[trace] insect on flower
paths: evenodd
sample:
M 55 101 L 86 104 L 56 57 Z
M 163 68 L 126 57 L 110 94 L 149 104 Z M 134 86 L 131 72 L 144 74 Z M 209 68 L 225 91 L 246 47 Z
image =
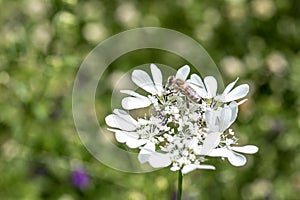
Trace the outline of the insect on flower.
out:
M 119 109 L 115 109 L 112 114 L 108 115 L 105 119 L 110 131 L 114 132 L 117 141 L 125 144 L 130 148 L 139 148 L 140 150 L 138 157 L 139 163 L 147 163 L 154 168 L 158 168 L 170 166 L 170 170 L 174 171 L 181 170 L 184 175 L 196 169 L 215 169 L 215 166 L 203 164 L 207 157 L 219 157 L 226 158 L 233 166 L 242 166 L 246 164 L 246 157 L 239 153 L 254 154 L 259 150 L 255 145 L 237 146 L 237 141 L 231 138 L 235 135 L 231 130 L 230 137 L 227 131 L 236 119 L 238 112 L 238 106 L 246 100 L 236 101 L 246 96 L 249 91 L 249 84 L 243 84 L 233 88 L 238 79 L 227 86 L 222 94 L 217 94 L 217 80 L 212 76 L 207 76 L 202 80 L 197 74 L 192 74 L 188 80 L 190 68 L 186 65 L 178 69 L 175 75 L 168 78 L 165 84 L 163 82 L 163 77 L 159 68 L 155 65 L 151 63 L 150 68 L 152 77 L 144 71 L 137 69 L 132 72 L 132 79 L 135 84 L 150 94 L 146 96 L 142 95 L 130 90 L 121 90 L 121 92 L 130 95 L 122 100 L 122 107 L 127 110 L 131 110 L 148 107 L 153 110 L 148 117 L 146 114 L 143 118 L 133 118 L 127 111 Z M 211 102 L 218 102 L 212 106 Z
M 174 88 L 174 89 L 179 91 L 180 92 L 184 95 L 188 97 L 188 98 L 196 103 L 202 104 L 202 99 L 200 95 L 190 86 L 183 80 L 179 78 L 175 78 L 174 76 L 170 76 L 167 81 L 166 88 Z

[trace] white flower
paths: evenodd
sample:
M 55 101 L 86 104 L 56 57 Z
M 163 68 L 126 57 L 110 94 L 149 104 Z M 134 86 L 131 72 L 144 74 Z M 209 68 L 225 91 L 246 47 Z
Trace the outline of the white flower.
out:
M 197 75 L 192 73 L 190 80 L 187 81 L 191 83 L 191 87 L 203 98 L 208 99 L 214 99 L 218 101 L 226 103 L 240 99 L 244 97 L 248 94 L 249 90 L 249 86 L 248 84 L 244 84 L 240 85 L 233 89 L 233 88 L 238 80 L 238 78 L 227 86 L 221 95 L 217 95 L 217 83 L 216 79 L 212 76 L 206 76 L 202 82 L 201 78 Z
M 150 66 L 152 78 L 145 72 L 141 70 L 134 70 L 132 74 L 132 79 L 135 84 L 149 93 L 146 97 L 130 90 L 123 90 L 120 92 L 130 95 L 122 100 L 122 107 L 129 110 L 151 106 L 151 114 L 142 118 L 133 119 L 126 111 L 116 109 L 113 113 L 105 118 L 106 124 L 111 127 L 107 130 L 114 132 L 117 141 L 125 144 L 131 148 L 139 148 L 138 160 L 142 163 L 147 163 L 154 168 L 158 168 L 170 166 L 170 170 L 174 171 L 181 170 L 184 175 L 196 169 L 215 169 L 215 166 L 203 164 L 207 157 L 220 157 L 227 158 L 232 165 L 237 166 L 243 166 L 246 162 L 246 158 L 241 153 L 253 154 L 259 150 L 256 146 L 250 145 L 240 147 L 232 146 L 238 143 L 233 131 L 229 128 L 237 118 L 238 110 L 238 106 L 245 101 L 243 100 L 238 103 L 235 100 L 245 97 L 249 90 L 249 86 L 246 84 L 241 85 L 233 89 L 238 79 L 227 86 L 221 95 L 217 95 L 217 82 L 215 78 L 211 76 L 204 77 L 203 83 L 198 75 L 193 74 L 190 80 L 186 81 L 188 77 L 190 70 L 189 66 L 185 65 L 178 70 L 175 75 L 169 77 L 167 82 L 163 87 L 162 80 L 162 72 L 153 64 Z
M 137 132 L 137 121 L 131 117 L 128 113 L 122 110 L 116 109 L 112 112 L 115 114 L 112 114 L 108 115 L 105 119 L 106 124 L 109 126 L 118 129 L 107 129 L 115 133 L 116 140 L 121 143 L 125 143 L 128 147 L 132 148 L 136 148 L 142 146 L 148 141 L 144 139 L 139 139 L 139 136 Z
M 237 152 L 249 154 L 253 154 L 259 151 L 258 147 L 257 147 L 253 145 L 247 145 L 245 146 L 227 146 L 223 148 L 218 148 L 214 149 L 210 152 L 208 156 L 215 157 L 222 157 L 227 158 L 230 163 L 234 166 L 241 166 L 245 165 L 247 160 L 246 159 L 242 154 L 236 153 Z

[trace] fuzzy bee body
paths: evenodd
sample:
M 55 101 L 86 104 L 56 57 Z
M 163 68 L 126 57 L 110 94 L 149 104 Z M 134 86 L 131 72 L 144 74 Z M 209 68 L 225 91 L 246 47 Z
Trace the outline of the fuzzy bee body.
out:
M 168 79 L 167 83 L 167 87 L 169 87 L 173 88 L 177 90 L 181 93 L 186 96 L 191 100 L 197 103 L 202 103 L 202 99 L 198 93 L 190 86 L 183 80 L 173 77 L 175 76 L 170 76 Z

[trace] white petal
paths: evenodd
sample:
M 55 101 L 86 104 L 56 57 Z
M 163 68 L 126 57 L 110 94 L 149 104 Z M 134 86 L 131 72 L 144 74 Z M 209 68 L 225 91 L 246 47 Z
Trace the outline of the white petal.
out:
M 242 84 L 244 85 L 240 85 L 235 88 L 225 96 L 223 97 L 222 101 L 224 102 L 228 102 L 243 98 L 244 97 L 248 94 L 249 90 L 249 85 L 247 84 Z
M 217 83 L 216 79 L 212 76 L 208 76 L 204 78 L 204 82 L 208 95 L 207 99 L 208 98 L 212 98 L 216 96 L 217 88 Z
M 232 111 L 229 107 L 229 106 L 225 105 L 227 106 L 223 106 L 225 107 L 221 109 L 221 113 L 220 117 L 218 121 L 219 125 L 219 132 L 224 132 L 232 123 L 231 124 L 232 115 Z
M 189 164 L 191 165 L 186 165 L 183 167 L 181 171 L 182 171 L 182 174 L 186 174 L 196 169 L 208 169 L 215 170 L 215 167 L 211 165 L 203 165 Z
M 115 137 L 117 141 L 121 143 L 125 143 L 126 142 L 128 138 L 127 139 L 128 135 L 127 137 L 123 132 L 119 131 L 116 131 L 115 133 Z
M 115 132 L 115 136 L 117 141 L 121 143 L 125 143 L 129 140 L 136 140 L 138 137 L 139 136 L 135 133 L 123 131 L 117 130 L 113 131 Z M 112 132 L 112 129 L 108 129 L 111 130 Z
M 146 150 L 154 152 L 155 150 L 155 144 L 152 142 L 148 142 L 146 145 L 141 148 L 142 149 L 146 149 Z
M 115 132 L 115 136 L 117 141 L 121 143 L 125 143 L 129 148 L 137 148 L 143 145 L 147 142 L 147 140 L 139 139 L 138 140 L 138 136 L 136 132 L 130 132 L 124 131 L 113 129 L 107 129 L 110 131 Z
M 168 166 L 171 164 L 171 160 L 169 155 L 168 154 L 164 154 L 156 152 L 154 152 L 154 153 L 150 155 L 149 161 L 148 161 L 151 166 L 155 168 L 167 167 Z
M 189 85 L 195 90 L 197 94 L 203 98 L 209 98 L 210 96 L 207 91 L 203 82 L 200 77 L 196 74 L 192 74 L 190 80 L 186 81 L 192 84 Z
M 130 95 L 134 97 L 143 98 L 143 97 L 146 98 L 146 97 L 135 92 L 131 90 L 120 90 L 121 93 Z
M 138 158 L 141 163 L 145 163 L 148 162 L 151 155 L 155 150 L 155 144 L 151 142 L 148 142 L 147 144 L 142 147 L 141 148 L 140 152 L 139 153 Z
M 215 170 L 216 168 L 214 166 L 210 165 L 200 165 L 196 168 L 201 169 L 208 169 Z
M 258 152 L 259 148 L 257 146 L 251 145 L 248 145 L 244 146 L 240 146 L 240 147 L 238 146 L 230 147 L 231 149 L 237 152 L 250 154 L 254 154 L 254 153 Z
M 200 88 L 202 87 L 193 84 L 189 84 L 190 87 L 193 88 L 198 95 L 203 98 L 208 98 L 209 95 L 208 94 L 205 88 Z
M 142 164 L 146 163 L 147 162 L 148 162 L 150 155 L 151 154 L 139 154 L 138 157 L 139 162 Z
M 223 92 L 222 96 L 226 96 L 232 89 L 236 83 L 239 79 L 238 77 L 236 80 L 228 85 Z
M 129 90 L 120 90 L 121 93 L 127 94 L 132 96 L 134 97 L 125 97 L 122 101 L 121 103 L 123 108 L 127 110 L 130 110 L 140 108 L 144 108 L 149 106 L 150 104 L 151 106 L 151 101 L 146 97 L 139 94 L 133 91 Z
M 113 112 L 115 114 L 119 117 L 126 121 L 131 123 L 135 125 L 137 124 L 137 121 L 129 115 L 126 111 L 119 109 L 114 109 Z
M 233 101 L 228 105 L 224 105 L 224 107 L 220 107 L 216 110 L 212 110 L 206 111 L 205 116 L 206 114 L 206 122 L 207 126 L 211 131 L 218 132 L 223 132 L 228 128 L 230 127 L 232 123 L 236 120 L 238 111 L 238 105 L 237 103 Z
M 217 120 L 219 117 L 219 111 L 211 111 L 209 110 L 205 112 L 206 120 L 207 127 L 208 127 L 210 131 L 217 132 L 218 132 L 219 128 L 219 122 L 218 124 Z
M 151 101 L 147 98 L 146 97 L 144 98 L 127 97 L 126 97 L 124 98 L 123 98 L 121 103 L 123 108 L 127 110 L 130 110 L 134 109 L 143 108 L 147 107 L 151 105 Z
M 193 164 L 189 164 L 191 165 L 186 165 L 182 168 L 181 172 L 183 173 L 181 174 L 186 174 L 196 169 L 197 169 L 197 165 Z
M 142 164 L 148 162 L 152 152 L 142 149 L 138 155 L 138 159 Z
M 144 139 L 129 139 L 128 141 L 127 139 L 126 145 L 130 148 L 137 148 L 143 145 L 148 141 Z
M 205 87 L 201 78 L 196 74 L 192 74 L 190 80 L 193 84 L 197 85 L 203 88 L 205 88 Z
M 105 121 L 107 125 L 112 127 L 121 129 L 127 131 L 134 131 L 136 128 L 136 123 L 137 123 L 132 117 L 128 115 L 124 115 L 110 114 L 105 119 Z
M 138 135 L 135 132 L 131 133 L 133 132 L 129 132 L 117 130 L 115 132 L 116 140 L 121 143 L 124 143 L 130 140 L 136 140 L 138 139 Z
M 185 79 L 187 78 L 189 73 L 190 73 L 190 67 L 187 65 L 185 65 L 179 69 L 178 70 L 175 77 L 176 78 L 183 80 L 187 80 Z
M 171 164 L 171 162 L 170 158 L 168 154 L 164 154 L 156 152 L 155 151 L 155 144 L 150 142 L 149 142 L 143 147 L 141 147 L 141 150 L 138 157 L 140 162 L 142 163 L 149 162 L 149 163 L 152 167 L 157 168 L 165 167 Z
M 238 112 L 238 103 L 234 101 L 230 103 L 229 106 L 231 110 L 232 114 L 231 113 L 231 118 L 230 122 L 231 124 L 236 120 Z
M 244 99 L 240 101 L 236 104 L 241 105 L 248 101 L 248 99 Z
M 207 127 L 211 130 L 209 131 L 218 132 L 223 132 L 228 128 L 229 128 L 236 118 L 237 114 L 237 106 L 236 101 L 229 106 L 228 105 L 224 105 L 224 107 L 220 107 L 216 110 L 210 110 L 206 111 L 205 116 L 206 114 L 206 121 Z
M 241 154 L 236 153 L 232 152 L 232 154 L 228 157 L 228 161 L 234 166 L 241 166 L 245 165 L 247 161 L 245 157 L 246 156 L 244 156 Z
M 134 70 L 132 74 L 132 79 L 135 84 L 143 89 L 148 92 L 152 94 L 157 94 L 157 91 L 155 87 L 153 82 L 150 77 L 145 71 L 139 70 Z
M 208 155 L 208 156 L 213 157 L 222 157 L 226 158 L 231 155 L 231 151 L 226 148 L 216 148 L 218 149 L 213 149 Z
M 161 71 L 155 64 L 151 64 L 150 67 L 154 83 L 156 87 L 158 94 L 161 95 L 163 91 L 162 80 L 162 75 Z
M 213 149 L 218 146 L 218 145 L 220 141 L 220 137 L 221 133 L 213 132 L 211 133 L 209 133 L 203 143 L 202 150 L 201 148 L 200 154 L 202 155 L 206 155 L 210 153 L 212 149 Z

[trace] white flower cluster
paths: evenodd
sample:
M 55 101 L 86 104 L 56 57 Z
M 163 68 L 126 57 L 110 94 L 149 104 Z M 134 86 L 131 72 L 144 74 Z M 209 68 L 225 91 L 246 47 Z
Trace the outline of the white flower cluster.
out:
M 212 76 L 206 76 L 203 80 L 197 75 L 193 73 L 187 81 L 190 70 L 189 66 L 186 65 L 178 70 L 175 76 L 170 76 L 165 84 L 163 85 L 162 73 L 156 65 L 151 64 L 150 69 L 151 69 L 152 79 L 145 71 L 139 70 L 134 70 L 132 74 L 132 79 L 135 84 L 150 94 L 147 97 L 130 90 L 121 90 L 121 92 L 130 95 L 122 100 L 122 106 L 124 110 L 116 109 L 109 115 L 105 118 L 106 124 L 111 127 L 109 130 L 115 133 L 116 140 L 121 143 L 125 143 L 130 148 L 140 148 L 138 158 L 141 163 L 149 163 L 152 167 L 157 168 L 171 166 L 172 171 L 180 170 L 185 174 L 196 169 L 215 169 L 215 166 L 202 164 L 209 157 L 216 157 L 227 158 L 230 163 L 235 166 L 243 166 L 246 162 L 246 158 L 241 153 L 245 153 L 252 154 L 257 152 L 258 148 L 254 145 L 250 145 L 238 147 L 236 138 L 233 131 L 229 128 L 236 119 L 238 111 L 238 106 L 247 100 L 243 100 L 238 102 L 235 101 L 246 96 L 249 91 L 249 86 L 246 84 L 234 87 L 238 79 L 227 86 L 222 94 L 217 94 L 217 80 Z M 151 107 L 151 114 L 142 118 L 134 119 L 126 110 L 131 110 L 147 107 Z

